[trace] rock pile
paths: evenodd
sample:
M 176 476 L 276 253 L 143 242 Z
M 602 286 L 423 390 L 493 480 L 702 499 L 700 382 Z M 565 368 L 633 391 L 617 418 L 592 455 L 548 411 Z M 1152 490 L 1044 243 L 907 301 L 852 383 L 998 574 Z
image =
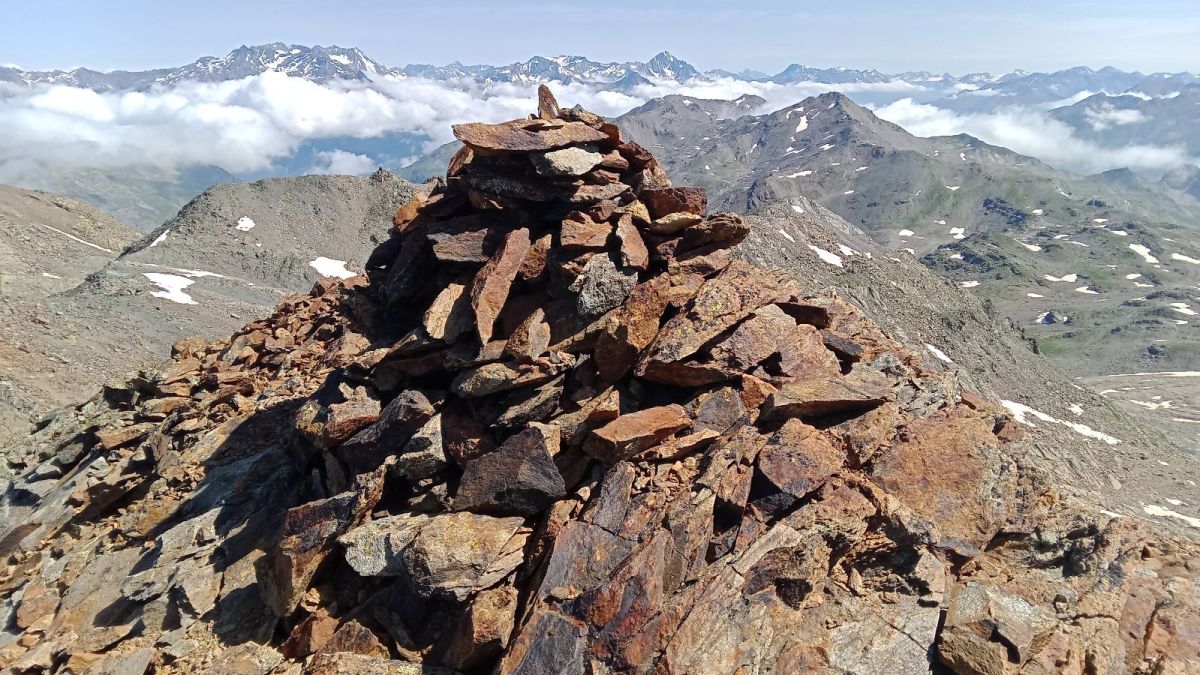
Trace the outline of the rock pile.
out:
M 1199 547 L 1064 503 L 1021 457 L 1021 432 L 1005 414 L 885 336 L 852 305 L 735 258 L 731 249 L 749 233 L 737 215 L 707 214 L 703 189 L 673 186 L 652 156 L 602 119 L 579 109 L 562 109 L 545 90 L 533 119 L 454 127 L 464 147 L 451 161 L 444 184 L 396 213 L 391 236 L 368 261 L 368 279 L 320 286 L 219 344 L 180 344 L 170 366 L 119 385 L 41 431 L 13 456 L 25 469 L 5 494 L 1 549 L 10 563 L 0 582 L 0 661 L 14 672 L 539 673 L 907 673 L 1194 672 L 1200 647 Z

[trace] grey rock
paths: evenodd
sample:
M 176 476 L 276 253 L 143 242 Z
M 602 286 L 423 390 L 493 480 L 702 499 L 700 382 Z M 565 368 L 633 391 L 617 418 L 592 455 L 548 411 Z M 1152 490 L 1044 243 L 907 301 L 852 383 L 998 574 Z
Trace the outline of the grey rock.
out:
M 372 470 L 379 465 L 388 457 L 401 451 L 411 436 L 424 426 L 435 415 L 435 408 L 424 393 L 414 390 L 404 390 L 382 409 L 377 422 L 361 430 L 338 448 L 338 454 L 354 473 Z
M 439 514 L 425 522 L 404 555 L 405 568 L 409 581 L 420 591 L 426 594 L 449 596 L 461 601 L 478 591 L 496 584 L 524 561 L 523 548 L 529 532 L 523 530 L 523 517 L 498 518 L 467 512 Z
M 396 458 L 395 471 L 411 480 L 417 480 L 435 475 L 449 464 L 444 449 L 442 430 L 442 416 L 438 414 L 432 417 L 419 429 L 410 438 Z
M 630 294 L 637 283 L 638 277 L 636 270 L 628 269 L 619 269 L 610 254 L 597 254 L 586 263 L 578 278 L 569 287 L 575 294 L 575 308 L 581 321 L 588 322 L 621 305 Z
M 590 151 L 582 147 L 570 147 L 543 153 L 531 153 L 529 156 L 539 174 L 549 176 L 579 176 L 585 174 L 599 164 L 603 159 L 603 155 L 597 152 Z
M 430 516 L 415 514 L 400 514 L 368 522 L 350 531 L 338 538 L 338 542 L 344 547 L 344 558 L 353 570 L 363 576 L 396 576 L 403 573 L 404 565 L 402 555 L 420 531 L 421 527 L 431 520 Z

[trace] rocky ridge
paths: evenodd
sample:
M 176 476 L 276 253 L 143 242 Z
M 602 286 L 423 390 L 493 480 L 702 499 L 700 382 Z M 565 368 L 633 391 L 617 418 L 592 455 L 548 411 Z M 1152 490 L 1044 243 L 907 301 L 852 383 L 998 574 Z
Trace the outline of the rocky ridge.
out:
M 707 214 L 703 189 L 673 186 L 653 157 L 604 120 L 578 109 L 561 110 L 545 90 L 536 118 L 454 128 L 465 148 L 452 159 L 444 185 L 401 208 L 361 278 L 323 282 L 221 342 L 181 341 L 170 364 L 115 387 L 47 425 L 9 458 L 24 468 L 3 495 L 0 663 L 14 672 L 657 672 L 661 673 L 816 672 L 908 673 L 1189 672 L 1199 652 L 1198 545 L 1094 512 L 1061 497 L 1023 456 L 1024 434 L 1007 414 L 889 338 L 851 304 L 731 256 L 750 230 L 737 215 Z
M 321 275 L 358 273 L 383 234 L 376 227 L 421 189 L 380 170 L 370 177 L 310 176 L 214 186 L 196 197 L 173 218 L 143 237 L 82 203 L 61 196 L 0 187 L 0 229 L 11 228 L 0 234 L 0 260 L 13 276 L 0 276 L 0 294 L 7 302 L 0 305 L 0 409 L 13 400 L 13 415 L 0 414 L 0 447 L 26 435 L 34 423 L 60 406 L 76 404 L 104 383 L 166 359 L 175 340 L 191 335 L 224 336 L 256 317 L 265 316 L 288 293 L 307 292 Z

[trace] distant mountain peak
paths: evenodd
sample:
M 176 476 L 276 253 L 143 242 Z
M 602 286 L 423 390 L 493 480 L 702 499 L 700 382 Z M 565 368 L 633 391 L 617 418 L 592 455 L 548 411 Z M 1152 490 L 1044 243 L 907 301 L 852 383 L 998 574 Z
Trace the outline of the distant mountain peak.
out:
M 656 77 L 686 81 L 698 77 L 699 73 L 692 65 L 675 57 L 667 51 L 662 51 L 645 63 L 645 72 Z

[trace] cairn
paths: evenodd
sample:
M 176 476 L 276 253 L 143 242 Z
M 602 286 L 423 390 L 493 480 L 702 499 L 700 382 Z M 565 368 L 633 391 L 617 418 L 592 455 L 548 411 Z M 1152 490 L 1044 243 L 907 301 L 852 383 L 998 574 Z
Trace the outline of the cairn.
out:
M 11 565 L 0 582 L 17 630 L 0 648 L 0 663 L 17 672 L 63 672 L 410 673 L 908 673 L 943 667 L 957 673 L 1188 672 L 1198 654 L 1197 547 L 1066 503 L 1022 457 L 1022 433 L 1008 415 L 886 336 L 857 309 L 830 294 L 812 295 L 786 273 L 759 269 L 733 254 L 749 228 L 734 214 L 707 214 L 704 189 L 673 186 L 652 155 L 595 114 L 561 107 L 543 87 L 536 117 L 453 128 L 462 146 L 436 189 L 401 209 L 367 265 L 367 279 L 322 284 L 224 342 L 180 344 L 172 365 L 107 391 L 76 413 L 83 427 L 48 426 L 3 502 L 18 518 L 0 539 Z

